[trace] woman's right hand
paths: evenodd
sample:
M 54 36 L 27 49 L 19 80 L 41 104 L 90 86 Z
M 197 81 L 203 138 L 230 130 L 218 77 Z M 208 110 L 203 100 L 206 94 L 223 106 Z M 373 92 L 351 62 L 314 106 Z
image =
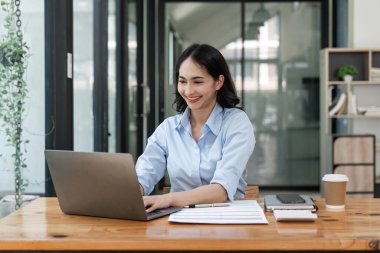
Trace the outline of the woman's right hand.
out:
M 157 209 L 167 208 L 171 206 L 172 206 L 172 194 L 170 193 L 166 194 L 158 195 L 144 196 L 143 197 L 144 204 L 147 213 L 151 212 Z

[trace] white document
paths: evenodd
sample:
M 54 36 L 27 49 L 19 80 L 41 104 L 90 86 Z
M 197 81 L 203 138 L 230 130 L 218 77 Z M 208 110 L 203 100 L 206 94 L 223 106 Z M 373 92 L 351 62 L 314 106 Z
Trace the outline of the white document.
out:
M 170 215 L 169 220 L 170 222 L 187 223 L 222 224 L 269 224 L 266 218 L 262 208 L 258 204 L 256 200 L 238 200 L 236 201 L 230 202 L 230 205 L 225 207 L 214 207 L 192 208 L 185 208 L 177 212 Z
M 273 213 L 276 220 L 277 221 L 315 221 L 317 218 L 317 214 L 313 213 L 309 210 L 274 210 Z

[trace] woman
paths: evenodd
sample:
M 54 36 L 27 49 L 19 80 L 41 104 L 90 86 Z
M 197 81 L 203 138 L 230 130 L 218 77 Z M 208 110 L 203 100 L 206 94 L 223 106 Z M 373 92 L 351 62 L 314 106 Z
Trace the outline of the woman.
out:
M 222 202 L 244 197 L 247 162 L 253 151 L 255 143 L 252 124 L 243 110 L 237 106 L 239 99 L 225 59 L 218 50 L 208 45 L 194 44 L 185 50 L 179 58 L 176 67 L 176 98 L 174 102 L 176 109 L 180 114 L 170 117 L 160 124 L 149 139 L 145 150 L 136 163 L 137 173 L 143 196 L 151 193 L 154 187 L 164 175 L 167 168 L 171 184 L 171 193 L 160 195 L 144 196 L 144 203 L 148 212 L 161 208 L 194 204 Z

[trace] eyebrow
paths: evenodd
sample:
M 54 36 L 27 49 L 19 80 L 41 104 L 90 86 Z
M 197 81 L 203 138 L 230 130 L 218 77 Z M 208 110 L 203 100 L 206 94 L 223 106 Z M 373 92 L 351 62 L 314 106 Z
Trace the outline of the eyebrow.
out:
M 194 76 L 196 77 L 192 77 L 191 80 L 202 79 L 204 79 L 204 77 L 200 76 Z M 186 79 L 186 78 L 182 76 L 179 76 L 179 78 L 187 80 Z

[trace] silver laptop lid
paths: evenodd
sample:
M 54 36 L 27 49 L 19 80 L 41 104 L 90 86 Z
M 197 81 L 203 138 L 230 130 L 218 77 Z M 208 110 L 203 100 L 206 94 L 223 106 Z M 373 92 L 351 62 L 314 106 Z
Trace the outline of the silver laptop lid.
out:
M 60 206 L 64 213 L 112 218 L 139 220 L 148 220 L 143 202 L 132 156 L 127 154 L 92 152 L 80 152 L 68 151 L 46 150 L 45 154 Z

